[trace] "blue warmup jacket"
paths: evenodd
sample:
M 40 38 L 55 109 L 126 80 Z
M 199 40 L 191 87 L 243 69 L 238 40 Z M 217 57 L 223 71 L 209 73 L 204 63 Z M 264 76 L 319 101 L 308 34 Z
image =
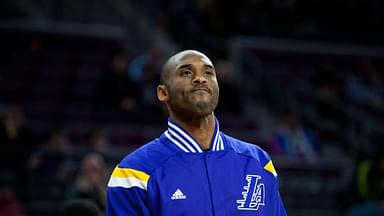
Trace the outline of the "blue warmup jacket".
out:
M 152 215 L 171 216 L 184 215 L 199 216 L 250 215 L 281 216 L 286 214 L 283 204 L 278 191 L 277 173 L 268 154 L 256 145 L 247 143 L 231 137 L 219 131 L 219 126 L 217 120 L 209 151 L 204 151 L 188 132 L 184 130 L 173 121 L 169 119 L 168 128 L 160 138 L 156 139 L 141 147 L 123 159 L 114 170 L 108 183 L 107 194 L 107 216 L 138 215 Z

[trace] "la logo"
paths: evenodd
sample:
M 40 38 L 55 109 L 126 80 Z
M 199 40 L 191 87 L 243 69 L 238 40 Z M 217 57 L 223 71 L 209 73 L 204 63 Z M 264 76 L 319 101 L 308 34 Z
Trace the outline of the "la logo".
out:
M 242 193 L 243 199 L 239 200 L 237 200 L 238 205 L 239 204 L 237 208 L 240 210 L 258 210 L 260 205 L 264 205 L 265 193 L 264 183 L 258 183 L 262 176 L 256 175 L 246 175 L 247 185 L 243 186 L 244 191 Z

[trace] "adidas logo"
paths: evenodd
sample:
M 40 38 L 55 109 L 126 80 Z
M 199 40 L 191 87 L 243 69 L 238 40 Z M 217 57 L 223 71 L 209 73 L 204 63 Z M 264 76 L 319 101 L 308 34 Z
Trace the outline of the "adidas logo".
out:
M 186 196 L 184 195 L 180 189 L 177 189 L 173 194 L 171 197 L 171 200 L 173 200 L 186 199 Z

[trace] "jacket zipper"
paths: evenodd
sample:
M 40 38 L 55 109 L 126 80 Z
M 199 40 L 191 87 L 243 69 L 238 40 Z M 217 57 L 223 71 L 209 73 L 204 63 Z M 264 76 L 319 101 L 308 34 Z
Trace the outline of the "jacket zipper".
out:
M 213 202 L 213 198 L 211 186 L 209 175 L 207 163 L 207 153 L 204 153 L 204 162 L 205 168 L 207 179 L 208 185 L 210 196 L 210 201 L 212 213 L 212 216 L 216 215 L 215 214 Z

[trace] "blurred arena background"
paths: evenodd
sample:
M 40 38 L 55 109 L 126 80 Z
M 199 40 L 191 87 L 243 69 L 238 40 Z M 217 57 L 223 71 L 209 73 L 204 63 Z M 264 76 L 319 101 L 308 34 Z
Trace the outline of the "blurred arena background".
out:
M 104 189 L 111 169 L 126 154 L 158 135 L 164 130 L 167 116 L 163 108 L 156 101 L 155 92 L 161 65 L 167 57 L 181 49 L 196 49 L 208 54 L 215 63 L 219 78 L 221 98 L 217 112 L 223 131 L 261 146 L 272 155 L 280 177 L 281 194 L 289 215 L 382 215 L 384 192 L 384 156 L 383 152 L 384 124 L 384 90 L 383 86 L 384 56 L 384 2 L 379 0 L 198 0 L 114 0 L 108 1 L 92 0 L 36 0 L 2 0 L 0 4 L 0 111 L 1 115 L 0 138 L 0 215 L 15 216 L 29 215 L 34 216 L 57 215 L 62 204 L 75 199 L 89 199 L 101 209 L 105 209 Z

